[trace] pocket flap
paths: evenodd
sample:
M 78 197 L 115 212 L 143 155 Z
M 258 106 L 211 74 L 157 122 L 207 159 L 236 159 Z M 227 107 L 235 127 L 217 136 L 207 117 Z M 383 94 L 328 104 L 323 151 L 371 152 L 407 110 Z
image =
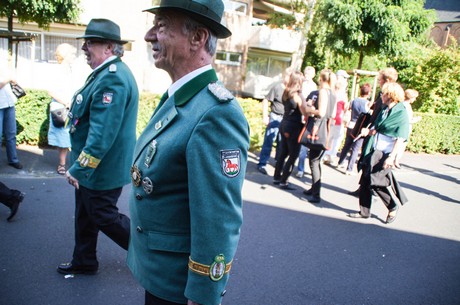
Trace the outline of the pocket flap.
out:
M 185 253 L 189 253 L 191 245 L 190 237 L 187 235 L 176 234 L 155 232 L 148 232 L 148 245 L 149 249 L 154 250 L 174 252 Z

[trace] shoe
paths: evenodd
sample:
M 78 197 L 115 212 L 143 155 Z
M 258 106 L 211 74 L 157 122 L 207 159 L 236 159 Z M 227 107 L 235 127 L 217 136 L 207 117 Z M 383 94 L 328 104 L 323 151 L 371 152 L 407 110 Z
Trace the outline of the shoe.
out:
M 64 164 L 59 164 L 57 168 L 57 173 L 60 175 L 65 175 L 66 171 L 66 165 Z
M 97 267 L 91 266 L 75 266 L 71 263 L 61 263 L 57 268 L 57 272 L 63 274 L 82 274 L 93 275 L 97 273 L 98 269 Z
M 282 184 L 280 182 L 280 188 L 286 190 L 296 190 L 296 188 L 292 186 L 288 183 Z
M 25 194 L 21 192 L 19 194 L 14 200 L 11 207 L 10 208 L 10 214 L 8 218 L 7 217 L 7 221 L 11 221 L 17 213 L 19 206 L 19 204 L 23 201 Z
M 22 169 L 23 167 L 23 165 L 19 162 L 15 162 L 17 163 L 9 163 L 9 165 L 17 169 Z
M 319 203 L 321 202 L 321 198 L 318 196 L 313 195 L 313 196 L 307 199 L 310 203 Z
M 396 206 L 396 208 L 390 211 L 389 212 L 386 220 L 386 224 L 390 224 L 390 223 L 394 222 L 395 218 L 396 219 L 398 212 L 399 206 Z M 390 215 L 391 214 L 393 215 Z
M 359 197 L 359 188 L 355 191 L 351 191 L 347 192 L 347 194 L 352 196 Z
M 280 185 L 280 180 L 274 180 L 273 183 L 275 185 Z
M 302 171 L 298 171 L 296 174 L 296 177 L 301 178 L 303 177 L 304 173 Z
M 368 216 L 364 216 L 359 212 L 355 212 L 357 213 L 351 213 L 347 215 L 351 218 L 359 218 L 366 219 L 370 217 Z
M 268 175 L 268 173 L 265 168 L 266 167 L 258 167 L 258 171 L 263 174 L 266 175 Z
M 307 190 L 305 190 L 304 189 L 303 194 L 307 196 L 312 196 L 313 194 L 311 189 Z

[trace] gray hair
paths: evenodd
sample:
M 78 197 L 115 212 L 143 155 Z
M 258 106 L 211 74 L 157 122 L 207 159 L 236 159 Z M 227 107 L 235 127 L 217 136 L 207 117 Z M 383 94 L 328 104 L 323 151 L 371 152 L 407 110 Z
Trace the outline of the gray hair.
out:
M 212 56 L 216 53 L 217 45 L 217 38 L 216 36 L 210 29 L 199 22 L 186 15 L 184 22 L 183 32 L 184 34 L 188 34 L 200 28 L 204 28 L 208 30 L 209 34 L 208 40 L 206 41 L 205 48 L 208 53 Z
M 122 44 L 116 42 L 112 42 L 113 46 L 113 48 L 112 53 L 117 56 L 120 57 L 122 57 L 124 54 L 124 48 Z

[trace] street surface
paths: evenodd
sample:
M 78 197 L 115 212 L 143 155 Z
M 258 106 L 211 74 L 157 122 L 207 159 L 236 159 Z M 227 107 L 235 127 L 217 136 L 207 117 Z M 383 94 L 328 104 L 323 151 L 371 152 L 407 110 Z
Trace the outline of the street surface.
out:
M 374 201 L 372 209 L 373 218 L 365 220 L 348 218 L 347 214 L 358 209 L 358 198 L 347 195 L 347 191 L 356 189 L 359 176 L 346 176 L 334 168 L 323 166 L 322 204 L 312 205 L 302 195 L 302 190 L 310 185 L 310 175 L 300 179 L 292 177 L 290 181 L 298 188 L 293 191 L 284 191 L 272 185 L 272 177 L 260 174 L 256 169 L 257 157 L 251 153 L 243 192 L 244 202 L 244 223 L 239 247 L 222 305 L 460 305 L 460 156 L 405 154 L 402 169 L 395 172 L 410 201 L 401 208 L 397 219 L 390 226 L 384 223 L 387 212 L 379 198 Z M 0 305 L 143 305 L 144 290 L 133 278 L 125 264 L 126 252 L 101 233 L 99 238 L 98 251 L 100 266 L 99 273 L 94 276 L 77 275 L 69 278 L 55 271 L 56 266 L 71 259 L 73 246 L 74 204 L 72 187 L 60 176 L 55 173 L 57 151 L 21 146 L 18 152 L 25 169 L 19 171 L 7 165 L 4 147 L 0 159 L 0 180 L 8 186 L 25 192 L 26 196 L 14 221 L 6 222 L 9 211 L 3 204 L 0 208 Z M 127 213 L 130 185 L 124 188 L 119 204 L 120 211 Z M 268 166 L 269 174 L 273 174 L 273 166 Z

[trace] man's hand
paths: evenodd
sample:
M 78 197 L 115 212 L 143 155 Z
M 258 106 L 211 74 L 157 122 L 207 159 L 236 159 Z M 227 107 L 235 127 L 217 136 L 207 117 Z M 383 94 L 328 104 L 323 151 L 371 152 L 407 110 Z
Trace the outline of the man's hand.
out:
M 66 178 L 69 184 L 73 186 L 77 189 L 79 189 L 79 183 L 77 179 L 71 176 L 71 175 L 68 170 L 66 173 Z

